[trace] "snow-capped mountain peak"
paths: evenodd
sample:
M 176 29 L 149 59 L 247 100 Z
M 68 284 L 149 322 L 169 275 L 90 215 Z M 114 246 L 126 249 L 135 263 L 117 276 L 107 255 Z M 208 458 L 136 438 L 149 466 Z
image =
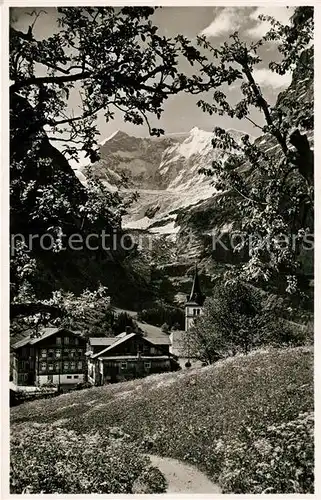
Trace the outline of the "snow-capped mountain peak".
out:
M 194 126 L 189 132 L 166 135 L 160 138 L 131 136 L 121 131 L 117 131 L 100 143 L 101 160 L 94 167 L 96 172 L 108 188 L 114 187 L 124 189 L 122 182 L 124 175 L 128 180 L 127 189 L 131 189 L 139 192 L 140 196 L 137 202 L 131 207 L 129 215 L 124 221 L 127 227 L 142 229 L 171 234 L 177 232 L 176 221 L 177 213 L 202 201 L 209 198 L 215 191 L 210 178 L 199 174 L 200 167 L 210 167 L 214 159 L 224 159 L 225 155 L 224 151 L 214 149 L 212 143 L 214 132 L 203 130 Z M 244 134 L 238 131 L 230 131 L 237 140 Z

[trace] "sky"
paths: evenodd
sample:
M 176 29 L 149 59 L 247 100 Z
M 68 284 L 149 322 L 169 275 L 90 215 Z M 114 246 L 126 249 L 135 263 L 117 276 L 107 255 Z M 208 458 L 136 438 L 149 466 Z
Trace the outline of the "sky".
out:
M 270 25 L 257 19 L 260 14 L 271 15 L 283 23 L 288 23 L 289 19 L 293 12 L 294 8 L 280 7 L 214 7 L 164 7 L 156 11 L 152 19 L 159 28 L 159 33 L 171 37 L 180 33 L 191 39 L 195 39 L 197 35 L 202 34 L 206 36 L 213 45 L 217 46 L 226 41 L 233 32 L 239 31 L 240 37 L 247 41 L 256 40 L 265 34 Z M 221 116 L 209 115 L 201 111 L 195 104 L 200 97 L 181 93 L 168 99 L 164 106 L 164 112 L 160 120 L 151 121 L 153 125 L 164 129 L 166 133 L 189 132 L 194 126 L 207 131 L 211 131 L 217 126 L 242 130 L 253 135 L 259 135 L 260 130 L 254 127 L 248 122 Z M 271 43 L 264 46 L 260 54 L 262 61 L 255 71 L 254 75 L 269 103 L 274 104 L 280 91 L 284 90 L 291 82 L 291 74 L 281 76 L 271 72 L 268 68 L 269 61 L 276 60 L 279 56 L 275 43 Z M 148 129 L 144 126 L 137 126 L 124 122 L 121 113 L 117 112 L 114 120 L 106 123 L 102 115 L 98 118 L 98 129 L 100 133 L 100 142 L 117 130 L 121 130 L 131 135 L 140 136 L 148 136 Z M 46 14 L 42 14 L 38 19 L 34 29 L 35 38 L 43 38 L 49 36 L 57 30 L 57 12 L 55 8 L 44 7 Z M 20 30 L 26 31 L 32 19 L 30 15 L 35 8 L 14 8 L 13 13 L 16 20 L 15 27 Z M 227 95 L 231 102 L 237 102 L 241 96 L 237 85 L 233 85 L 227 88 Z M 78 92 L 74 92 L 71 96 L 69 104 L 76 112 L 79 104 Z M 258 111 L 251 116 L 257 123 L 262 124 L 262 120 Z M 185 61 L 180 61 L 183 71 Z

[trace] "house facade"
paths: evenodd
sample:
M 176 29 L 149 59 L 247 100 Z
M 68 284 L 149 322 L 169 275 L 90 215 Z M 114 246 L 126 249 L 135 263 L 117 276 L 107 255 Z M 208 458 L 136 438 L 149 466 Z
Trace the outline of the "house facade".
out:
M 78 332 L 74 332 L 64 328 L 45 328 L 40 337 L 34 337 L 30 336 L 16 343 L 12 347 L 12 380 L 15 385 L 20 386 L 40 386 L 49 382 L 53 383 L 59 387 L 70 387 L 86 380 L 87 369 L 85 351 L 86 353 L 86 339 Z
M 88 381 L 95 385 L 100 385 L 143 377 L 152 374 L 167 372 L 177 369 L 178 365 L 174 356 L 169 352 L 170 342 L 168 337 L 153 339 L 144 336 L 143 333 L 133 333 L 128 330 L 114 338 L 114 342 L 104 348 L 99 352 L 88 352 Z

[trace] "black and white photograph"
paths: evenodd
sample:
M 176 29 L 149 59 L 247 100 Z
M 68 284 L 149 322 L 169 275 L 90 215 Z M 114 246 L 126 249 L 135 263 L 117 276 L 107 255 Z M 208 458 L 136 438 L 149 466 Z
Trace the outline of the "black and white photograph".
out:
M 96 5 L 45 5 L 7 5 L 8 83 L 3 92 L 8 94 L 8 164 L 10 188 L 10 252 L 10 328 L 1 332 L 8 337 L 8 369 L 5 374 L 10 418 L 10 462 L 8 482 L 11 495 L 68 494 L 211 494 L 311 494 L 315 493 L 314 358 L 314 19 L 317 6 L 284 4 L 180 6 Z

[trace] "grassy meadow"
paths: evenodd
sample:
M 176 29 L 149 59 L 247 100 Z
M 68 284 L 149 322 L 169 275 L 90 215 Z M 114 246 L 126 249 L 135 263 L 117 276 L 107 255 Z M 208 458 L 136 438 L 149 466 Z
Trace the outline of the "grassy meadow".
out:
M 135 491 L 137 483 L 144 483 L 147 492 L 161 492 L 165 490 L 164 477 L 151 468 L 143 452 L 175 458 L 196 465 L 226 492 L 241 493 L 313 493 L 313 445 L 314 438 L 313 415 L 313 350 L 309 347 L 259 351 L 221 361 L 212 366 L 153 376 L 143 379 L 64 394 L 53 399 L 34 401 L 11 409 L 11 425 L 12 443 L 11 454 L 12 468 L 11 489 L 13 493 L 25 490 L 33 492 L 110 492 L 114 493 Z M 30 463 L 51 465 L 52 458 L 63 442 L 70 455 L 59 452 L 59 471 L 51 471 L 55 478 L 53 485 L 42 488 L 40 473 L 31 474 Z M 43 449 L 34 442 L 50 442 L 51 456 L 44 443 Z M 85 471 L 87 480 L 82 480 L 79 470 Z M 109 464 L 113 461 L 118 464 L 116 469 Z M 48 461 L 43 459 L 49 453 Z M 42 476 L 48 478 L 48 471 Z

